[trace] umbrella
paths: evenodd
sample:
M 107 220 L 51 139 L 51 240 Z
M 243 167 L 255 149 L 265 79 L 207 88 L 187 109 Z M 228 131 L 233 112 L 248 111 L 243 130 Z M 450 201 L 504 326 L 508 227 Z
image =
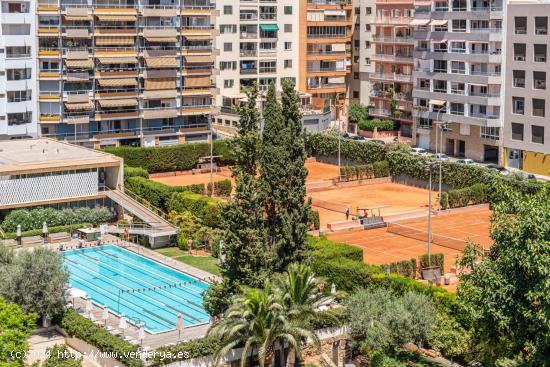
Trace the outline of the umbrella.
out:
M 182 331 L 183 331 L 185 326 L 184 325 L 183 314 L 178 312 L 176 324 L 176 328 L 178 331 L 178 341 L 180 340 L 181 332 Z
M 331 288 L 331 294 L 334 295 L 336 294 L 336 286 L 333 282 Z
M 124 332 L 127 327 L 128 327 L 126 319 L 124 314 L 123 313 L 120 317 L 119 322 L 119 329 L 121 329 L 124 336 Z
M 18 245 L 21 245 L 21 238 L 22 234 L 21 225 L 17 225 L 16 235 L 17 239 Z
M 90 312 L 89 317 L 90 320 L 92 321 L 96 320 L 95 319 L 93 312 Z
M 43 222 L 42 232 L 44 235 L 45 237 L 48 233 L 48 227 L 46 222 Z
M 145 336 L 144 324 L 141 324 L 139 328 L 138 334 L 138 338 L 140 341 L 140 343 L 142 343 Z
M 85 308 L 86 312 L 91 313 L 93 310 L 93 306 L 91 297 L 89 297 L 86 302 L 86 306 Z
M 103 318 L 106 327 L 109 316 L 108 307 L 106 304 L 103 308 L 102 318 Z
M 220 240 L 219 245 L 219 264 L 222 265 L 225 261 L 225 254 L 223 240 Z
M 78 288 L 75 288 L 73 287 L 68 289 L 66 294 L 66 298 L 70 299 L 79 298 L 85 298 L 86 296 L 86 292 Z

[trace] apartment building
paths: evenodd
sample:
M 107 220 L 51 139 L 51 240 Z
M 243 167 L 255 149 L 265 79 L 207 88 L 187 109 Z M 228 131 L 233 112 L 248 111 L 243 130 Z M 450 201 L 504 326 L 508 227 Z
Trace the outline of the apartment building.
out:
M 2 1 L 1 6 L 0 33 L 0 140 L 33 137 L 37 137 L 37 114 L 36 110 L 37 100 L 36 77 L 37 73 L 35 59 L 36 55 L 34 11 L 35 1 Z
M 537 2 L 521 0 L 511 0 L 507 3 L 506 22 L 505 69 L 503 105 L 504 125 L 503 141 L 504 149 L 504 164 L 510 167 L 521 169 L 531 173 L 550 176 L 550 128 L 547 123 L 546 108 L 550 101 L 550 94 L 547 89 L 547 75 L 550 75 L 550 68 L 548 60 L 548 21 L 550 14 L 550 1 L 541 1 Z
M 414 34 L 415 44 L 414 58 L 415 62 L 413 99 L 415 106 L 414 114 L 416 123 L 415 142 L 418 146 L 435 150 L 436 138 L 441 144 L 443 152 L 449 155 L 471 158 L 478 161 L 489 162 L 499 162 L 499 149 L 502 122 L 501 115 L 501 91 L 502 77 L 501 72 L 503 32 L 503 9 L 501 0 L 467 0 L 429 1 L 417 0 L 415 4 Z
M 36 11 L 38 47 L 39 123 L 41 135 L 95 147 L 114 145 L 138 145 L 145 146 L 168 145 L 208 139 L 212 102 L 213 85 L 212 81 L 214 48 L 213 49 L 215 5 L 207 0 L 93 0 L 39 0 Z
M 412 139 L 413 127 L 412 113 L 413 61 L 413 28 L 411 24 L 413 20 L 414 8 L 413 0 L 376 0 L 376 15 L 372 24 L 375 28 L 372 38 L 373 54 L 370 61 L 374 63 L 373 71 L 369 74 L 371 89 L 369 94 L 371 107 L 370 116 L 377 118 L 394 120 L 401 137 Z
M 374 26 L 376 14 L 376 0 L 359 0 L 354 4 L 355 8 L 354 13 L 355 17 L 355 21 L 353 37 L 353 76 L 349 79 L 350 85 L 351 100 L 366 105 L 370 105 L 371 101 L 371 95 L 373 84 L 370 79 L 370 74 L 374 72 L 375 63 L 374 62 L 374 57 L 376 49 L 373 40 L 373 36 L 376 31 L 376 27 Z

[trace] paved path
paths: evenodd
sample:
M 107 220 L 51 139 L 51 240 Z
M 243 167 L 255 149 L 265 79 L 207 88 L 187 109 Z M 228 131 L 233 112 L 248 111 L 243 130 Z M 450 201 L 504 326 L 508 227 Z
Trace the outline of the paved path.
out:
M 33 335 L 29 339 L 29 343 L 30 347 L 26 361 L 29 365 L 37 361 L 43 361 L 47 358 L 46 353 L 47 348 L 53 347 L 55 345 L 65 345 L 65 340 L 63 336 L 54 331 L 50 331 L 48 332 L 43 332 Z M 85 356 L 82 362 L 82 367 L 100 367 L 100 365 Z M 77 352 L 71 348 L 69 348 L 70 351 L 76 354 Z

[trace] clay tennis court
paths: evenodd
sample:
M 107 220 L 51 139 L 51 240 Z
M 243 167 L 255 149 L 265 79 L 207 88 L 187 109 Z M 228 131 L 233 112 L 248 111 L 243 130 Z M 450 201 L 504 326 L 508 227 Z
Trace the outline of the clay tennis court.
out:
M 348 232 L 331 233 L 327 234 L 329 239 L 357 246 L 363 249 L 363 257 L 365 263 L 382 265 L 391 262 L 415 258 L 427 253 L 427 241 L 407 237 L 394 233 L 388 232 L 387 228 L 374 229 Z M 492 241 L 489 236 L 491 211 L 485 207 L 480 208 L 470 208 L 450 214 L 443 214 L 432 217 L 432 223 L 433 233 L 458 239 L 465 242 L 469 240 L 478 243 L 486 248 L 490 247 Z M 443 253 L 445 257 L 445 271 L 448 272 L 450 268 L 455 265 L 456 259 L 462 252 L 458 249 L 432 244 L 432 253 Z M 395 222 L 422 231 L 427 231 L 427 218 L 418 219 Z M 453 241 L 452 246 L 458 241 Z

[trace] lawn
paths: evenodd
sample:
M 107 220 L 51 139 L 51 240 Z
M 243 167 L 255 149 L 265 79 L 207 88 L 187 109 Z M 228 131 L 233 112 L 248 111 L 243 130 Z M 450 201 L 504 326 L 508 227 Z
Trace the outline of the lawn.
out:
M 191 255 L 186 251 L 182 250 L 177 247 L 170 247 L 166 248 L 155 249 L 155 251 L 159 253 L 172 258 L 176 260 L 186 264 L 208 272 L 214 275 L 220 275 L 218 264 L 218 259 L 211 256 L 195 256 Z

